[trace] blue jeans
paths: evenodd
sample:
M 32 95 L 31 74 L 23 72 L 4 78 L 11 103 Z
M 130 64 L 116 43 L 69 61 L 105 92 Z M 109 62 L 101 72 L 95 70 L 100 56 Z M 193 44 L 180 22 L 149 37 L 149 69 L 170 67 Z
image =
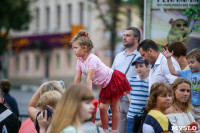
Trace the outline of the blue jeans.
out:
M 127 133 L 135 133 L 133 132 L 134 124 L 134 118 L 127 118 Z

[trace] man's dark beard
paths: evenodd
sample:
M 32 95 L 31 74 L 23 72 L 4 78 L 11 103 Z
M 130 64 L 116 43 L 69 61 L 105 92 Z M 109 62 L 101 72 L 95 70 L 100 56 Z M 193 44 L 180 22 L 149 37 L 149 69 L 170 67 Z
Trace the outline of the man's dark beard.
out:
M 132 44 L 128 44 L 124 45 L 126 49 L 127 48 L 130 48 L 134 46 L 133 42 Z

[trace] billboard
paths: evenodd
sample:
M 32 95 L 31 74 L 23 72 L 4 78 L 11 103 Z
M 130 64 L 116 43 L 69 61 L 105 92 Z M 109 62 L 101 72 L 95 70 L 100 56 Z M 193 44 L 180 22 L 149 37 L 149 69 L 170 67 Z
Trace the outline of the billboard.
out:
M 159 45 L 165 46 L 175 41 L 180 41 L 184 43 L 188 49 L 191 49 L 195 47 L 200 47 L 200 32 L 199 28 L 200 24 L 200 3 L 196 0 L 145 0 L 145 5 L 144 26 L 144 39 L 151 39 L 153 40 Z
M 60 34 L 56 34 L 40 35 L 32 36 L 14 37 L 12 40 L 12 50 L 17 51 L 27 49 L 40 49 L 42 50 L 55 48 L 60 47 L 67 47 L 70 45 L 66 45 L 69 43 L 71 35 L 71 33 L 58 33 Z

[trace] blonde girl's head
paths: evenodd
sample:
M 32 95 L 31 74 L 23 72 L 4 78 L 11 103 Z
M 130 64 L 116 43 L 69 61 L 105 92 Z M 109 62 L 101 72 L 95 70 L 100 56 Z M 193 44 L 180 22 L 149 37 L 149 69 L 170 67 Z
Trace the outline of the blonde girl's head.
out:
M 37 104 L 37 108 L 38 107 L 43 110 L 45 110 L 46 106 L 48 105 L 54 108 L 54 110 L 58 102 L 61 97 L 61 93 L 57 92 L 59 91 L 52 90 L 54 91 L 49 91 L 44 93 L 39 99 Z
M 81 47 L 86 46 L 87 46 L 87 50 L 90 52 L 92 50 L 93 46 L 93 44 L 89 35 L 87 31 L 82 30 L 78 32 L 71 41 L 72 45 L 74 42 L 78 42 L 79 43 Z
M 48 82 L 47 82 L 43 84 L 39 87 L 41 87 L 40 95 L 41 95 L 46 92 L 50 91 L 55 90 L 62 94 L 63 93 L 65 88 L 62 86 L 63 85 L 58 82 L 60 81 L 50 81 Z
M 80 105 L 83 100 L 93 100 L 94 98 L 94 96 L 92 90 L 83 85 L 77 84 L 73 84 L 68 88 L 66 89 L 57 105 L 55 110 L 54 113 L 51 125 L 50 133 L 58 133 L 62 131 L 65 128 L 70 125 L 75 126 L 73 127 L 78 128 L 80 125 L 81 124 L 80 119 Z

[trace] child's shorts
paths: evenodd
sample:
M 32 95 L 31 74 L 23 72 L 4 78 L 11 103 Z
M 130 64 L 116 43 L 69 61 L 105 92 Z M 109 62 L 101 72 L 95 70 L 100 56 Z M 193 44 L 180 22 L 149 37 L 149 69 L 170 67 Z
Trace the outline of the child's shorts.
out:
M 114 102 L 119 99 L 121 98 L 121 97 L 124 93 L 125 92 L 129 93 L 132 88 L 131 87 L 127 79 L 126 80 L 126 75 L 121 72 L 117 70 L 114 70 L 113 75 L 112 73 L 112 77 L 109 83 L 106 87 L 101 89 L 99 96 L 99 102 L 104 103 L 109 103 Z

